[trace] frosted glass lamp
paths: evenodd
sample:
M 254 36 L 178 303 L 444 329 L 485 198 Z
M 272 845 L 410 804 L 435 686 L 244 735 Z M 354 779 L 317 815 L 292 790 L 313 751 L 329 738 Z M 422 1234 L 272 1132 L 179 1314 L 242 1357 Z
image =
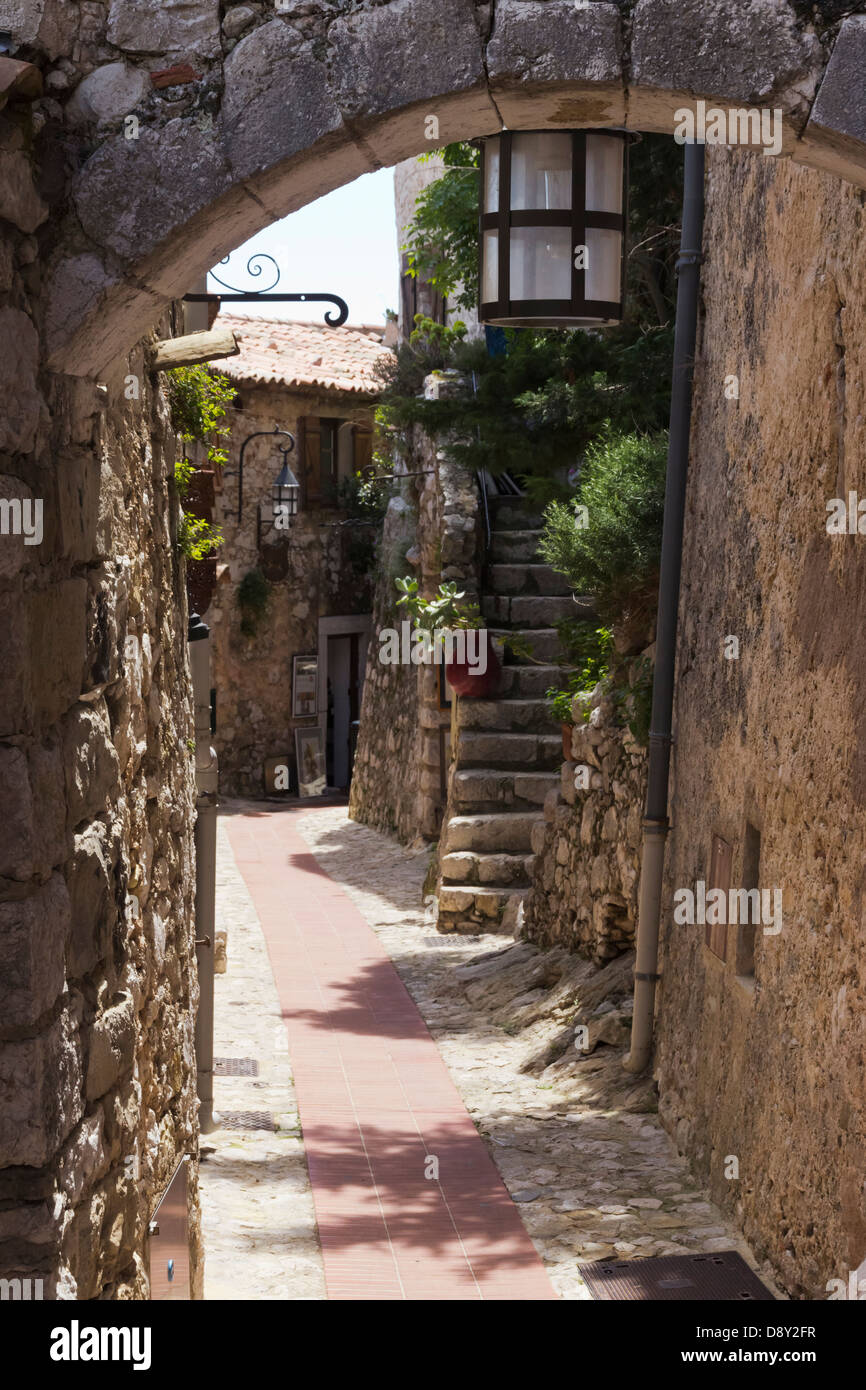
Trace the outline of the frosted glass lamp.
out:
M 505 327 L 591 327 L 615 325 L 623 318 L 628 135 L 622 131 L 505 131 L 484 141 L 481 173 L 482 199 L 480 222 L 480 321 L 486 324 Z

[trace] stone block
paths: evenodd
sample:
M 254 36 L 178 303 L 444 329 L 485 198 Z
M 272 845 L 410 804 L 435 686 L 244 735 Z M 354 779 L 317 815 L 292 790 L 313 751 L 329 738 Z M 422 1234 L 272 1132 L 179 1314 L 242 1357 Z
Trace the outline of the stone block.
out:
M 47 268 L 47 288 L 46 334 L 50 367 L 79 376 L 99 377 L 106 367 L 116 368 L 117 361 L 125 361 L 131 343 L 148 333 L 165 309 L 165 297 L 139 283 L 130 282 L 121 269 L 108 270 L 99 257 L 90 253 L 68 256 L 59 255 Z
M 177 55 L 188 61 L 193 57 L 212 59 L 220 56 L 220 32 L 219 7 L 211 0 L 160 0 L 160 4 L 153 4 L 151 0 L 112 0 L 109 11 L 107 37 L 109 43 L 117 48 L 131 53 L 156 54 L 167 60 Z
M 866 62 L 866 16 L 850 16 L 843 22 L 803 135 L 803 144 L 797 150 L 797 159 L 830 170 L 862 187 L 866 183 L 866 103 L 863 96 L 862 76 Z
M 79 83 L 65 109 L 65 117 L 72 122 L 109 122 L 118 120 L 135 109 L 151 89 L 147 71 L 121 61 L 96 68 Z
M 137 1033 L 136 1018 L 131 997 L 127 997 L 105 1011 L 96 1021 L 91 1031 L 86 1079 L 86 1093 L 88 1101 L 93 1101 L 103 1095 L 120 1081 L 123 1076 L 133 1068 Z
M 47 1163 L 58 1147 L 81 1117 L 83 1109 L 80 1040 L 67 1014 L 57 1020 L 48 1032 L 21 1041 L 7 1042 L 0 1047 L 0 1166 L 23 1165 L 40 1167 Z
M 74 838 L 73 856 L 67 872 L 67 882 L 71 906 L 72 926 L 67 957 L 67 972 L 73 980 L 87 975 L 108 952 L 118 913 L 115 897 L 114 860 L 105 826 L 96 822 Z
M 31 1027 L 51 1008 L 64 987 L 66 943 L 70 926 L 70 904 L 65 882 L 58 873 L 28 898 L 0 904 L 0 955 L 4 963 L 0 975 L 0 1019 L 6 1028 Z
M 464 137 L 469 125 L 479 136 L 500 129 L 501 121 L 487 92 L 482 44 L 471 0 L 399 0 L 386 5 L 357 10 L 336 20 L 328 29 L 329 76 L 337 104 L 347 119 L 364 132 L 364 137 L 382 163 L 389 165 L 418 152 Z M 431 115 L 439 122 L 435 137 L 429 135 L 425 122 Z M 403 108 L 418 105 L 411 125 Z
M 100 462 L 94 451 L 88 449 L 64 452 L 57 457 L 55 480 L 60 538 L 60 554 L 77 562 L 89 562 L 98 552 L 97 530 L 100 501 Z
M 570 0 L 498 0 L 494 32 L 486 52 L 491 89 L 505 124 L 515 128 L 553 123 L 568 126 L 606 126 L 625 122 L 621 20 L 617 4 L 600 3 L 579 7 Z M 549 90 L 538 90 L 543 83 Z
M 0 797 L 4 810 L 4 830 L 0 842 L 0 876 L 23 881 L 30 879 L 34 872 L 34 826 L 33 803 L 26 756 L 19 747 L 1 747 L 0 752 Z
M 30 684 L 32 708 L 35 719 L 44 725 L 52 724 L 76 702 L 81 691 L 86 649 L 85 624 L 87 581 L 81 577 L 63 581 L 29 596 L 30 660 Z
M 142 128 L 139 139 L 132 142 L 120 134 L 104 141 L 84 165 L 72 190 L 72 198 L 83 228 L 95 245 L 109 249 L 124 261 L 134 264 L 191 218 L 192 214 L 212 204 L 228 190 L 231 180 L 226 158 L 219 141 L 193 123 L 176 117 L 158 130 Z
M 98 1109 L 84 1119 L 70 1137 L 58 1161 L 58 1182 L 72 1205 L 77 1205 L 82 1195 L 104 1171 L 107 1161 L 104 1133 L 104 1117 L 102 1109 Z
M 328 88 L 326 63 L 304 42 L 298 32 L 277 18 L 241 39 L 224 62 L 225 90 L 221 113 L 221 129 L 228 158 L 234 170 L 243 177 L 268 170 L 315 147 L 322 141 L 335 145 L 338 137 L 347 138 L 341 114 Z M 359 173 L 373 166 L 354 148 L 353 157 L 361 161 L 355 172 Z
M 562 764 L 561 775 L 561 784 L 560 793 L 561 797 L 568 805 L 572 806 L 576 804 L 578 796 L 574 783 L 574 775 L 577 764 L 570 760 Z
M 0 475 L 0 501 L 10 504 L 4 511 L 4 523 L 9 528 L 7 532 L 0 534 L 0 579 L 11 579 L 27 566 L 31 566 L 37 561 L 45 536 L 46 523 L 50 524 L 50 514 L 46 517 L 45 499 L 34 498 L 30 488 L 19 479 L 5 473 Z M 49 535 L 46 549 L 50 550 L 51 544 Z
M 32 234 L 48 217 L 48 207 L 34 186 L 32 161 L 23 150 L 0 148 L 0 218 L 9 222 L 26 234 Z
M 38 334 L 30 318 L 19 309 L 8 306 L 0 308 L 0 341 L 4 345 L 0 357 L 0 399 L 4 403 L 0 415 L 0 453 L 29 453 L 34 447 L 37 431 L 45 404 L 37 384 L 40 354 Z
M 674 134 L 673 111 L 693 97 L 713 98 L 721 106 L 761 106 L 781 109 L 794 129 L 805 120 L 811 96 L 823 66 L 822 46 L 814 33 L 799 26 L 792 6 L 784 0 L 751 0 L 747 7 L 735 0 L 638 0 L 633 17 L 628 123 L 631 128 L 657 130 Z
M 28 685 L 29 649 L 27 612 L 25 599 L 19 591 L 10 590 L 0 594 L 0 629 L 3 633 L 3 660 L 0 664 L 0 736 L 10 736 L 26 728 L 29 722 Z
M 63 741 L 69 828 L 73 828 L 105 811 L 107 799 L 113 790 L 118 776 L 118 758 L 114 746 L 107 709 L 104 699 L 96 704 L 77 704 L 63 721 Z

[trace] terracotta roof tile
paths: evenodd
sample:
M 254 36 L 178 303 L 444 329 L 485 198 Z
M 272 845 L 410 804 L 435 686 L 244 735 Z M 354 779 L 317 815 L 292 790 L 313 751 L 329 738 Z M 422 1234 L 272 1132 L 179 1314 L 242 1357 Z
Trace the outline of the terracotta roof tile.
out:
M 215 325 L 235 332 L 240 349 L 239 355 L 211 363 L 236 380 L 373 395 L 381 388 L 375 373 L 376 364 L 391 354 L 383 344 L 384 327 L 345 325 L 335 328 L 322 324 L 243 317 L 220 313 Z

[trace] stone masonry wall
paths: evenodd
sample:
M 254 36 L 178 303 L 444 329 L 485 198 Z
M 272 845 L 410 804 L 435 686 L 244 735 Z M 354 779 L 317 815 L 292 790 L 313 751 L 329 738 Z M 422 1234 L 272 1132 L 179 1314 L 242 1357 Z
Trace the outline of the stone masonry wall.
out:
M 147 1298 L 147 1220 L 183 1155 L 192 1154 L 190 1189 L 193 1293 L 200 1296 L 202 1274 L 197 1193 L 197 1136 L 193 1026 L 195 1007 L 192 722 L 185 644 L 186 612 L 182 566 L 174 545 L 178 512 L 170 479 L 175 455 L 165 405 L 139 346 L 102 385 L 39 372 L 40 240 L 48 230 L 50 188 L 37 191 L 30 157 L 31 121 L 27 107 L 6 107 L 0 123 L 0 442 L 0 624 L 5 642 L 0 672 L 0 779 L 4 819 L 0 851 L 0 1278 L 42 1278 L 45 1298 Z M 42 535 L 26 545 L 12 503 L 42 502 Z
M 561 788 L 548 794 L 544 819 L 533 831 L 533 883 L 525 904 L 522 936 L 543 945 L 566 945 L 601 965 L 634 946 L 640 866 L 641 832 L 646 776 L 646 751 L 628 730 L 614 721 L 611 700 L 597 686 L 589 721 L 575 726 L 572 735 L 572 760 L 563 762 Z M 575 789 L 576 768 L 588 767 L 590 784 L 588 789 Z
M 864 193 L 827 176 L 746 152 L 708 151 L 708 214 L 703 275 L 704 320 L 699 344 L 680 618 L 670 870 L 663 914 L 657 1070 L 664 1123 L 710 1183 L 713 1197 L 736 1217 L 759 1258 L 770 1257 L 784 1285 L 794 1297 L 825 1298 L 827 1282 L 857 1268 L 866 1257 L 866 880 L 863 856 L 866 818 L 866 537 L 827 534 L 828 501 L 866 495 L 866 280 L 863 275 Z M 713 835 L 732 846 L 731 883 L 782 892 L 782 927 L 776 935 L 756 928 L 752 974 L 741 927 L 727 926 L 724 961 L 707 949 L 703 927 L 674 924 L 671 893 L 708 880 Z M 725 659 L 725 638 L 739 637 L 739 659 Z M 729 376 L 738 377 L 738 399 L 724 389 Z M 728 1177 L 730 1155 L 738 1159 L 739 1177 Z
M 341 513 L 333 508 L 302 509 L 287 531 L 262 529 L 261 544 L 257 540 L 257 506 L 261 504 L 263 524 L 271 519 L 271 487 L 281 462 L 272 439 L 254 440 L 245 453 L 243 521 L 237 522 L 237 471 L 240 446 L 251 433 L 280 426 L 299 437 L 298 420 L 305 415 L 334 415 L 370 423 L 370 406 L 361 407 L 350 398 L 303 395 L 281 387 L 238 383 L 242 408 L 229 410 L 228 460 L 223 490 L 216 497 L 216 517 L 225 537 L 217 558 L 219 579 L 205 617 L 212 630 L 212 675 L 217 694 L 217 724 L 214 745 L 218 753 L 220 790 L 224 795 L 257 797 L 265 794 L 264 762 L 275 756 L 295 767 L 294 728 L 314 726 L 317 718 L 293 718 L 293 657 L 318 652 L 320 618 L 371 612 L 376 526 L 340 526 Z M 257 568 L 270 584 L 267 609 L 252 636 L 242 633 L 238 589 L 245 575 Z M 295 453 L 287 460 L 299 478 L 301 466 Z
M 451 716 L 450 706 L 440 701 L 440 669 L 434 665 L 409 666 L 381 664 L 379 632 L 405 622 L 404 610 L 396 607 L 394 578 L 417 572 L 423 594 L 431 596 L 442 581 L 464 584 L 468 600 L 477 600 L 481 559 L 479 497 L 474 479 L 448 459 L 437 443 L 416 426 L 406 471 L 422 474 L 403 483 L 406 496 L 393 499 L 385 525 L 368 660 L 359 739 L 349 811 L 354 819 L 394 832 L 406 842 L 420 834 L 430 840 L 437 840 L 447 795 Z M 444 398 L 452 385 L 445 375 L 434 374 L 424 382 L 427 397 Z

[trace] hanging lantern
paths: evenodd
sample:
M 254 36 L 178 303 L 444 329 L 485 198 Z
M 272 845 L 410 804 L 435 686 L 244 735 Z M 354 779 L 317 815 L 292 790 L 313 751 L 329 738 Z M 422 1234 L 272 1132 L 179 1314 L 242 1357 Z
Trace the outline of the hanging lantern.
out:
M 300 487 L 296 478 L 285 459 L 285 451 L 280 450 L 284 458 L 283 465 L 272 486 L 273 513 L 274 523 L 279 529 L 286 528 L 298 512 Z
M 483 142 L 480 232 L 480 322 L 503 327 L 589 327 L 614 325 L 623 318 L 627 159 L 627 133 L 619 131 L 506 131 Z

